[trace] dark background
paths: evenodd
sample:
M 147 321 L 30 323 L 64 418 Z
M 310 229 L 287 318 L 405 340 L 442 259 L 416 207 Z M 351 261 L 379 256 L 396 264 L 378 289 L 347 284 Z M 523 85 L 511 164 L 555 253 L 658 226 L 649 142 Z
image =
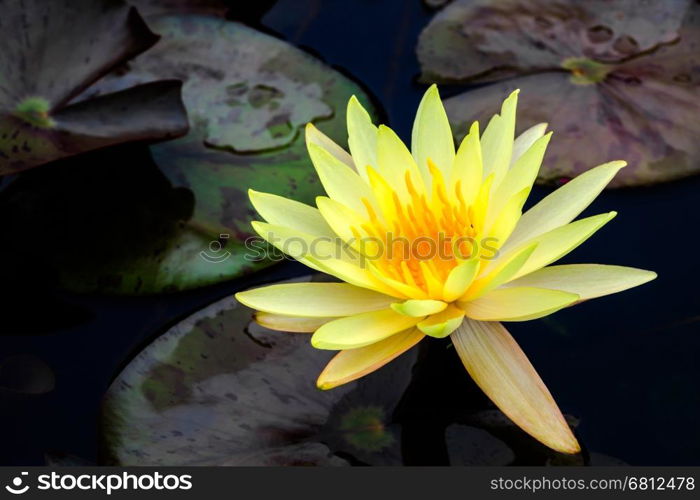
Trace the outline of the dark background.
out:
M 634 465 L 700 465 L 700 393 L 696 385 L 700 377 L 698 324 L 700 299 L 696 282 L 700 272 L 696 251 L 700 218 L 697 208 L 700 177 L 651 187 L 604 192 L 586 214 L 618 210 L 618 217 L 563 261 L 617 264 L 655 270 L 660 278 L 639 288 L 567 309 L 543 320 L 514 324 L 509 327 L 565 412 L 579 418 L 578 435 L 589 450 L 609 455 Z M 59 294 L 41 280 L 41 262 L 37 262 L 38 275 L 21 301 L 5 300 L 12 310 L 0 310 L 0 357 L 30 353 L 47 362 L 56 375 L 56 388 L 46 395 L 32 396 L 0 392 L 0 463 L 7 465 L 43 465 L 45 452 L 62 452 L 96 462 L 98 455 L 99 406 L 101 397 L 122 367 L 148 342 L 178 320 L 214 300 L 253 284 L 306 272 L 301 265 L 285 264 L 248 278 L 185 293 L 152 297 L 93 297 Z M 414 52 L 418 34 L 434 13 L 418 0 L 283 0 L 244 7 L 234 5 L 233 17 L 275 34 L 311 52 L 362 82 L 383 106 L 389 123 L 403 139 L 409 139 L 413 116 L 425 86 L 415 83 L 418 67 Z M 404 437 L 409 463 L 445 463 L 441 415 L 462 407 L 473 388 L 456 355 L 437 355 L 429 342 L 421 371 L 434 364 L 433 375 L 415 380 L 405 412 L 408 431 Z M 535 188 L 529 205 L 549 192 L 548 188 Z M 0 283 L 7 298 L 16 291 Z M 457 91 L 444 86 L 443 97 Z

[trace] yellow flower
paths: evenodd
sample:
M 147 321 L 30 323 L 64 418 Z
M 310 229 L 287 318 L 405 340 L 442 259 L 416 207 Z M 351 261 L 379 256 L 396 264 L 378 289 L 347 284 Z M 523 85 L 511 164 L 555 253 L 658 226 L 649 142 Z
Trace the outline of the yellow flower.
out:
M 318 349 L 340 350 L 321 373 L 317 385 L 327 390 L 370 373 L 414 346 L 425 336 L 450 337 L 469 374 L 497 406 L 520 427 L 547 446 L 564 453 L 577 453 L 580 448 L 552 397 L 521 349 L 500 322 L 534 320 L 581 301 L 628 289 L 656 278 L 653 272 L 625 267 L 591 264 L 548 266 L 577 247 L 616 215 L 612 212 L 573 221 L 595 198 L 625 163 L 617 160 L 592 169 L 561 187 L 523 214 L 522 209 L 540 167 L 551 133 L 545 134 L 546 124 L 535 125 L 514 139 L 517 91 L 511 94 L 480 136 L 478 123 L 474 123 L 457 150 L 436 86 L 432 86 L 423 97 L 414 123 L 411 152 L 389 127 L 373 125 L 367 112 L 353 96 L 347 110 L 350 155 L 309 123 L 305 132 L 309 154 L 328 197 L 317 197 L 316 208 L 274 195 L 250 191 L 252 203 L 266 222 L 253 222 L 254 229 L 269 242 L 311 268 L 332 275 L 346 283 L 302 283 L 273 285 L 236 294 L 238 301 L 257 310 L 257 322 L 272 329 L 294 332 L 314 332 L 310 342 Z

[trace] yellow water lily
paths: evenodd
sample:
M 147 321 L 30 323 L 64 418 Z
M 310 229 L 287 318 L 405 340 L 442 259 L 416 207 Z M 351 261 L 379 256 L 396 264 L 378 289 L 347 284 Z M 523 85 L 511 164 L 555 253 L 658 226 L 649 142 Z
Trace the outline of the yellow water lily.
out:
M 573 250 L 615 216 L 615 211 L 573 221 L 597 196 L 625 163 L 618 160 L 593 168 L 564 185 L 522 214 L 522 209 L 536 177 L 551 135 L 541 123 L 514 137 L 518 91 L 508 97 L 481 135 L 476 121 L 456 150 L 450 126 L 436 86 L 429 87 L 418 109 L 409 150 L 390 128 L 372 123 L 369 115 L 354 96 L 346 109 L 350 154 L 310 124 L 306 128 L 307 149 L 327 195 L 318 197 L 314 207 L 271 194 L 250 191 L 251 202 L 266 222 L 253 222 L 256 232 L 276 247 L 315 270 L 332 275 L 345 283 L 322 282 L 279 284 L 237 293 L 240 302 L 258 311 L 256 321 L 269 328 L 289 332 L 313 332 L 311 344 L 318 349 L 339 350 L 320 375 L 316 385 L 327 390 L 371 373 L 411 348 L 426 336 L 450 337 L 468 373 L 496 405 L 516 424 L 547 446 L 564 453 L 578 453 L 579 445 L 549 392 L 527 358 L 501 322 L 532 320 L 579 302 L 628 289 L 656 278 L 654 272 L 619 266 L 588 264 L 548 266 Z

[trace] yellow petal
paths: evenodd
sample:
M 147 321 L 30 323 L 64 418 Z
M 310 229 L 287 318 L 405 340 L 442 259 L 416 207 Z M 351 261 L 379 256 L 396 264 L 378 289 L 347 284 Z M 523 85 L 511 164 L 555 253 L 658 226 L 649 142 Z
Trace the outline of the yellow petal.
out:
M 444 283 L 441 282 L 439 278 L 433 271 L 428 261 L 424 260 L 419 260 L 419 268 L 427 285 L 428 295 L 432 297 L 439 297 L 443 295 Z
M 414 298 L 410 295 L 406 294 L 394 287 L 388 285 L 382 280 L 377 278 L 372 271 L 372 266 L 370 262 L 365 263 L 364 267 L 359 267 L 353 263 L 342 260 L 331 259 L 327 259 L 320 261 L 309 259 L 313 265 L 316 265 L 319 270 L 336 277 L 341 280 L 354 285 L 376 291 L 399 299 Z
M 377 143 L 377 170 L 381 175 L 392 187 L 397 193 L 401 199 L 407 199 L 408 193 L 405 180 L 406 170 L 410 172 L 412 182 L 419 192 L 424 192 L 423 181 L 426 177 L 420 173 L 413 157 L 404 143 L 395 133 L 392 129 L 383 125 L 378 126 Z
M 310 142 L 307 146 L 310 157 L 318 174 L 320 180 L 328 196 L 343 204 L 359 213 L 365 213 L 365 207 L 362 201 L 363 197 L 374 204 L 374 197 L 370 188 L 356 172 L 320 146 Z
M 428 294 L 414 284 L 410 284 L 395 280 L 386 275 L 371 262 L 369 262 L 367 267 L 376 279 L 405 298 L 420 300 L 428 299 Z
M 546 267 L 518 279 L 507 284 L 508 287 L 539 287 L 565 291 L 580 295 L 580 301 L 620 292 L 641 285 L 656 278 L 656 273 L 640 269 L 619 266 L 591 264 L 572 264 Z
M 376 168 L 377 162 L 376 154 L 377 148 L 377 127 L 373 125 L 369 114 L 362 106 L 353 94 L 348 103 L 347 112 L 347 128 L 349 136 L 348 143 L 355 165 L 360 176 L 366 180 L 366 174 L 365 170 L 368 165 Z
M 345 282 L 401 298 L 405 298 L 385 285 L 370 272 L 368 263 L 365 258 L 344 242 L 338 237 L 320 237 L 285 227 L 255 221 L 250 224 L 260 236 L 285 254 L 314 269 L 332 275 Z
M 474 202 L 471 206 L 474 215 L 472 222 L 477 233 L 477 234 L 481 234 L 485 225 L 491 191 L 494 179 L 494 174 L 488 176 L 480 186 L 478 193 Z
M 254 220 L 251 225 L 258 235 L 287 255 L 302 262 L 311 261 L 311 262 L 322 261 L 330 263 L 336 260 L 345 260 L 358 267 L 362 262 L 361 257 L 351 248 L 343 243 L 341 239 L 334 233 L 327 235 L 312 234 L 285 226 L 270 224 Z
M 306 124 L 305 134 L 306 144 L 313 143 L 321 147 L 351 168 L 355 169 L 355 165 L 351 156 L 348 152 L 324 134 L 310 122 Z
M 528 260 L 511 279 L 516 279 L 539 269 L 561 258 L 579 246 L 615 216 L 616 211 L 582 219 L 560 227 L 530 240 L 527 244 L 537 243 L 537 247 Z M 504 257 L 511 254 L 504 252 Z
M 594 168 L 578 176 L 553 192 L 523 214 L 508 242 L 508 247 L 513 248 L 519 244 L 570 222 L 588 206 L 626 163 L 622 161 L 614 161 Z
M 487 221 L 488 228 L 486 231 L 487 237 L 491 239 L 495 244 L 497 248 L 502 248 L 515 227 L 522 214 L 522 210 L 531 189 L 528 187 L 513 195 L 495 217 L 495 220 L 488 226 L 489 222 Z
M 471 259 L 460 264 L 451 270 L 444 285 L 443 294 L 444 300 L 450 302 L 454 301 L 465 294 L 475 278 L 479 268 L 480 262 L 478 259 Z
M 531 148 L 531 146 L 545 134 L 548 123 L 539 123 L 526 130 L 516 137 L 514 141 L 511 162 L 511 168 L 512 168 L 521 155 Z
M 516 252 L 513 252 L 512 256 L 502 261 L 499 265 L 486 275 L 476 280 L 460 300 L 465 301 L 473 300 L 481 296 L 507 282 L 519 271 L 528 260 L 534 251 L 538 244 L 534 243 Z
M 432 160 L 442 172 L 445 179 L 449 177 L 455 155 L 454 142 L 448 118 L 438 92 L 437 86 L 433 84 L 425 93 L 418 108 L 413 127 L 411 145 L 413 156 L 420 172 L 428 185 L 430 178 L 428 167 L 428 159 Z
M 498 323 L 487 323 L 472 321 L 467 319 L 451 337 L 456 350 L 469 374 L 486 395 L 518 426 L 544 444 L 557 451 L 564 453 L 576 453 L 580 451 L 580 447 L 550 393 L 523 352 L 505 328 Z
M 482 161 L 481 148 L 479 136 L 479 124 L 475 121 L 472 125 L 469 132 L 462 141 L 455 156 L 452 169 L 450 173 L 450 196 L 457 191 L 460 192 L 465 205 L 470 206 L 477 196 L 482 182 L 483 168 Z
M 312 333 L 324 324 L 334 319 L 333 317 L 299 317 L 263 312 L 257 312 L 255 315 L 255 321 L 262 326 L 272 330 L 299 333 Z
M 512 196 L 526 188 L 530 189 L 535 181 L 541 165 L 548 144 L 552 134 L 550 133 L 540 138 L 526 151 L 516 160 L 511 168 L 506 174 L 503 180 L 496 191 L 490 203 L 489 212 L 494 214 L 494 216 L 500 212 L 503 206 Z
M 423 317 L 443 311 L 449 305 L 444 302 L 436 300 L 418 300 L 413 299 L 398 303 L 391 304 L 391 308 L 398 313 L 414 317 Z
M 327 390 L 355 380 L 380 368 L 414 346 L 425 336 L 414 328 L 392 336 L 386 339 L 364 347 L 344 350 L 338 353 L 328 364 L 318 378 L 317 385 L 320 389 Z
M 257 310 L 280 315 L 322 318 L 327 317 L 342 317 L 370 311 L 382 310 L 388 308 L 396 299 L 382 294 L 345 283 L 314 283 L 292 283 L 272 285 L 240 292 L 235 295 L 236 299 L 244 305 Z
M 501 288 L 493 290 L 478 298 L 467 302 L 460 302 L 460 306 L 464 308 L 467 317 L 482 321 L 526 321 L 546 316 L 574 303 L 579 299 L 579 295 L 566 292 L 541 288 L 525 287 Z
M 449 335 L 457 329 L 461 324 L 465 315 L 464 311 L 450 304 L 444 311 L 434 314 L 417 324 L 418 329 L 426 335 L 436 338 L 443 338 Z
M 485 130 L 481 140 L 484 169 L 484 176 L 494 175 L 494 186 L 498 186 L 506 173 L 510 165 L 513 147 L 517 101 L 519 90 L 514 90 L 503 103 L 500 115 L 495 115 Z
M 333 236 L 333 232 L 318 210 L 302 203 L 272 194 L 259 192 L 249 189 L 249 197 L 254 207 L 261 216 L 270 224 L 285 226 L 314 235 Z
M 375 168 L 368 166 L 366 170 L 368 181 L 367 181 L 374 198 L 377 202 L 379 208 L 379 212 L 383 215 L 385 220 L 393 220 L 397 217 L 396 206 L 393 199 L 394 193 L 394 188 Z
M 360 227 L 367 222 L 367 218 L 335 200 L 325 197 L 320 196 L 316 198 L 316 203 L 322 219 L 333 231 L 337 235 L 345 241 L 358 243 L 352 246 L 356 249 L 361 248 L 361 242 L 356 240 L 355 233 L 352 232 L 353 227 L 364 236 L 367 236 Z M 368 243 L 369 237 L 363 242 Z
M 397 313 L 391 309 L 369 312 L 341 318 L 327 323 L 319 328 L 312 337 L 311 342 L 313 346 L 319 349 L 328 349 L 335 350 L 359 348 L 380 341 L 416 325 L 422 318 L 415 318 Z

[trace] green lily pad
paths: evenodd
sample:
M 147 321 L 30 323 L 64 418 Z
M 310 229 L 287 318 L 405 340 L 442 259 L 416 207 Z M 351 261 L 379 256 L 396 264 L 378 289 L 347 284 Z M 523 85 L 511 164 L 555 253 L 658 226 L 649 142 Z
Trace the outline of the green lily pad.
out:
M 163 37 L 155 47 L 100 81 L 80 98 L 86 99 L 163 78 L 177 78 L 183 80 L 183 98 L 193 127 L 187 137 L 150 147 L 153 159 L 175 188 L 188 189 L 194 196 L 194 209 L 178 227 L 177 221 L 168 221 L 167 231 L 159 231 L 146 253 L 144 244 L 132 245 L 110 260 L 82 255 L 88 258 L 64 276 L 63 283 L 72 290 L 114 293 L 154 293 L 192 288 L 230 279 L 271 264 L 269 260 L 254 259 L 244 244 L 252 235 L 251 221 L 257 217 L 246 195 L 249 188 L 274 193 L 309 203 L 322 191 L 305 147 L 303 125 L 312 120 L 323 131 L 341 144 L 346 143 L 345 110 L 348 99 L 354 94 L 369 106 L 369 99 L 358 85 L 313 57 L 282 41 L 241 24 L 214 17 L 165 15 L 149 17 L 149 25 Z M 139 217 L 132 217 L 133 224 L 140 225 Z M 153 246 L 160 251 L 155 257 Z
M 342 144 L 346 140 L 345 109 L 349 97 L 354 94 L 367 104 L 368 96 L 353 82 L 304 52 L 275 38 L 238 23 L 205 16 L 162 16 L 149 19 L 149 23 L 163 38 L 154 48 L 131 63 L 126 73 L 120 72 L 100 83 L 99 90 L 109 90 L 166 77 L 183 79 L 183 97 L 193 128 L 187 137 L 152 147 L 155 161 L 174 183 L 192 189 L 196 199 L 194 218 L 207 224 L 226 227 L 238 238 L 251 234 L 250 221 L 254 211 L 247 198 L 248 188 L 259 189 L 310 203 L 322 190 L 307 155 L 302 128 L 309 121 L 316 122 L 321 130 Z
M 2 0 L 0 4 L 0 38 L 3 49 L 0 55 L 0 138 L 0 175 L 7 175 L 58 159 L 124 142 L 163 140 L 183 135 L 188 129 L 187 118 L 180 99 L 180 83 L 172 80 L 157 81 L 71 105 L 72 99 L 95 81 L 118 65 L 151 47 L 159 39 L 148 28 L 135 10 L 120 0 L 56 0 L 51 2 Z
M 565 181 L 598 164 L 615 159 L 625 159 L 629 165 L 611 183 L 612 187 L 641 185 L 677 179 L 700 171 L 700 126 L 695 118 L 700 110 L 700 5 L 682 0 L 634 2 L 625 0 L 599 0 L 583 3 L 570 1 L 542 2 L 531 0 L 485 1 L 469 2 L 458 0 L 439 13 L 421 35 L 418 51 L 425 80 L 441 82 L 496 82 L 446 99 L 445 105 L 456 135 L 460 139 L 473 120 L 487 121 L 510 91 L 520 87 L 522 93 L 518 113 L 518 133 L 539 122 L 547 122 L 555 134 L 540 172 L 539 182 L 554 183 Z
M 400 464 L 399 437 L 391 423 L 392 413 L 408 383 L 415 354 L 407 353 L 384 368 L 360 380 L 329 391 L 319 391 L 314 382 L 332 353 L 311 348 L 309 335 L 268 331 L 251 322 L 253 313 L 230 298 L 225 298 L 196 313 L 170 329 L 134 358 L 110 387 L 103 404 L 103 438 L 108 462 L 124 465 L 341 465 L 346 463 L 335 454 L 367 464 Z

